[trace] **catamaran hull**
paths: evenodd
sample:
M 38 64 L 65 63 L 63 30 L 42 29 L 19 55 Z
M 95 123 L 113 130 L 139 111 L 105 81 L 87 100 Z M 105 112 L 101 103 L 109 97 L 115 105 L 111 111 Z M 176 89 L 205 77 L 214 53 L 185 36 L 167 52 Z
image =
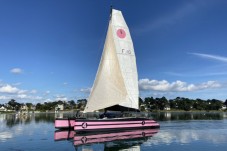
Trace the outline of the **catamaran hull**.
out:
M 55 128 L 60 129 L 73 129 L 75 124 L 75 118 L 56 118 L 55 121 Z
M 131 129 L 139 129 L 154 128 L 158 128 L 161 126 L 155 121 L 150 119 L 144 118 L 118 118 L 114 119 L 99 119 L 95 120 L 85 119 L 56 119 L 55 122 L 55 128 L 62 129 L 73 129 L 77 132 L 81 132 L 98 131 L 110 131 L 114 130 Z

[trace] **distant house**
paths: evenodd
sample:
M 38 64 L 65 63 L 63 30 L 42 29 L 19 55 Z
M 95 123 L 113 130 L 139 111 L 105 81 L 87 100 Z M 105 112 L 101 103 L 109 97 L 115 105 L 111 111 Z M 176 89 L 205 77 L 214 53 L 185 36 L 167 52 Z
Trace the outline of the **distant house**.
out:
M 27 105 L 22 105 L 20 108 L 20 110 L 24 111 L 28 111 L 28 109 Z
M 141 104 L 140 107 L 140 111 L 148 111 L 148 109 L 145 104 Z
M 164 110 L 170 111 L 168 110 L 171 110 L 170 106 L 166 106 L 165 105 Z
M 31 108 L 31 110 L 36 110 L 36 106 L 34 105 L 32 105 Z
M 222 110 L 226 110 L 227 108 L 226 104 L 225 106 L 224 104 L 222 107 Z
M 4 106 L 7 108 L 12 107 L 7 103 L 6 102 Z
M 1 106 L 0 109 L 0 111 L 7 111 L 7 109 L 3 106 Z
M 60 111 L 64 110 L 64 105 L 62 104 L 57 104 L 55 108 L 55 111 Z

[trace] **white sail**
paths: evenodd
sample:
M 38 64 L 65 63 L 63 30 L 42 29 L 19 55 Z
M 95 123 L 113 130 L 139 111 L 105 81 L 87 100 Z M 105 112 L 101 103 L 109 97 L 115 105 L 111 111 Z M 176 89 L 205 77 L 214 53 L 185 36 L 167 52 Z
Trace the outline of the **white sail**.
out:
M 113 9 L 110 21 L 109 20 L 109 25 L 105 43 L 101 59 L 96 77 L 86 106 L 84 112 L 91 112 L 109 107 L 116 105 L 122 106 L 124 107 L 138 109 L 138 78 L 135 55 L 132 41 L 127 24 L 126 24 L 121 12 Z

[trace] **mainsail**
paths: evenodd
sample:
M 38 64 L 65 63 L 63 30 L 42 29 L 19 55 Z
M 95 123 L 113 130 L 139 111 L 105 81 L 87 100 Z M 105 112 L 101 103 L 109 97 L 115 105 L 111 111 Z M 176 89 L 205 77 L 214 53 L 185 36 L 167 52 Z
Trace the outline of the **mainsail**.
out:
M 136 60 L 132 41 L 128 27 L 123 17 L 122 13 L 118 10 L 112 9 L 107 34 L 103 51 L 101 59 L 99 66 L 93 86 L 86 106 L 84 112 L 90 112 L 115 106 L 130 108 L 138 110 L 138 77 L 136 64 Z

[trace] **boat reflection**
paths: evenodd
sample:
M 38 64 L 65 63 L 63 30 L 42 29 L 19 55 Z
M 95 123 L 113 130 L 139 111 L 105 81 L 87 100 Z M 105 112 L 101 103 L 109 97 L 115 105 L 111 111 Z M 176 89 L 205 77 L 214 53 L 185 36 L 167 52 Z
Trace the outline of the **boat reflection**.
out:
M 120 131 L 116 131 L 100 133 L 94 132 L 90 133 L 76 134 L 76 132 L 72 130 L 70 131 L 67 130 L 63 131 L 59 130 L 55 131 L 55 133 L 54 140 L 57 141 L 68 140 L 72 142 L 76 149 L 79 147 L 87 147 L 89 144 L 91 148 L 93 144 L 103 144 L 106 151 L 107 147 L 109 151 L 110 150 L 116 150 L 134 148 L 132 149 L 138 148 L 141 144 L 145 142 L 151 137 L 157 133 L 158 133 L 159 129 L 142 129 L 140 130 L 136 130 Z

